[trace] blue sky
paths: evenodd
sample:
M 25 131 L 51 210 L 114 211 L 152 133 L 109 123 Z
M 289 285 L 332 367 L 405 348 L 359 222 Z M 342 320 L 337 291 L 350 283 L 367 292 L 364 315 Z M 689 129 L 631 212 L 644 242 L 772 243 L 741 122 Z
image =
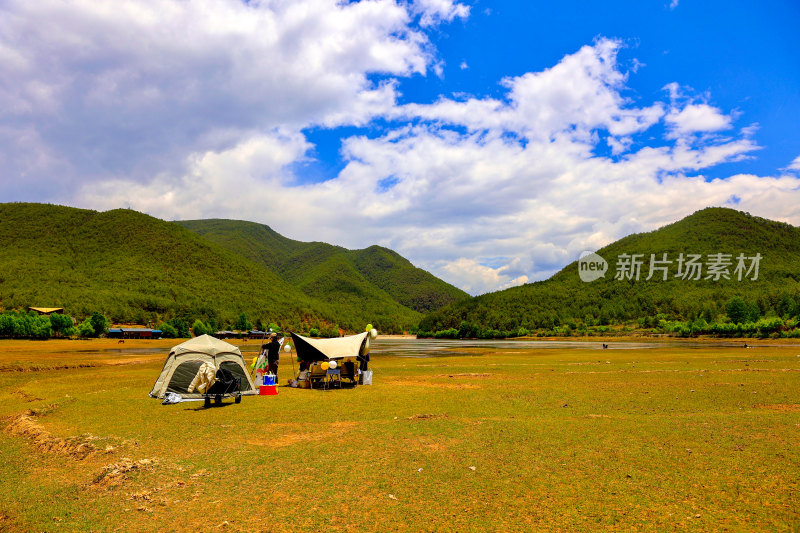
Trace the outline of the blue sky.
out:
M 322 240 L 358 249 L 376 243 L 391 247 L 425 269 L 475 294 L 545 278 L 587 251 L 634 232 L 654 229 L 709 205 L 724 205 L 796 224 L 800 223 L 800 59 L 800 3 L 788 1 L 730 2 L 674 0 L 540 2 L 459 0 L 380 0 L 344 3 L 333 0 L 120 0 L 114 3 L 6 0 L 0 8 L 0 201 L 41 201 L 104 210 L 127 206 L 167 220 L 218 217 L 259 221 L 296 240 Z
M 636 70 L 630 77 L 627 95 L 637 100 L 652 101 L 664 98 L 664 85 L 677 79 L 697 94 L 706 94 L 716 106 L 739 113 L 741 122 L 758 124 L 757 140 L 762 148 L 756 157 L 735 164 L 720 164 L 704 172 L 711 177 L 724 177 L 736 172 L 770 173 L 785 166 L 800 153 L 797 123 L 800 118 L 800 33 L 800 2 L 786 1 L 751 2 L 685 1 L 671 7 L 670 1 L 589 1 L 535 2 L 499 0 L 470 2 L 470 19 L 446 25 L 429 34 L 443 64 L 443 76 L 417 75 L 401 79 L 399 102 L 431 103 L 443 95 L 451 96 L 460 93 L 503 97 L 502 78 L 550 68 L 566 54 L 600 37 L 618 38 L 625 44 L 618 57 L 625 70 Z M 315 140 L 320 161 L 303 177 L 313 181 L 334 177 L 344 164 L 338 156 L 341 136 L 354 134 L 355 127 L 341 130 L 315 130 L 309 135 Z M 375 128 L 364 128 L 364 134 L 374 134 Z

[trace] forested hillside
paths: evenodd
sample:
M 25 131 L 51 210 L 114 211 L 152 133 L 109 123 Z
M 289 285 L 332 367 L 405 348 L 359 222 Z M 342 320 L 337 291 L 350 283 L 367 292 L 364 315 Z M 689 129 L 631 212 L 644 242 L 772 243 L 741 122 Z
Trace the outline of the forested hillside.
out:
M 761 319 L 771 317 L 790 319 L 800 313 L 800 228 L 724 208 L 707 208 L 677 222 L 652 232 L 631 235 L 598 250 L 597 254 L 608 261 L 608 271 L 603 278 L 590 282 L 580 280 L 577 260 L 547 280 L 488 294 L 446 307 L 423 318 L 419 329 L 428 333 L 459 328 L 468 336 L 485 331 L 495 331 L 499 335 L 518 334 L 521 327 L 524 331 L 565 332 L 585 332 L 593 327 L 623 324 L 641 328 L 670 328 L 670 322 L 682 322 L 684 328 L 696 324 L 699 332 L 707 324 L 731 322 L 727 306 L 738 296 L 750 310 L 743 320 L 754 324 Z M 687 272 L 689 254 L 700 255 L 700 279 L 679 276 L 679 254 L 684 254 L 683 275 Z M 741 281 L 736 270 L 739 254 L 743 254 L 745 268 L 750 268 L 757 253 L 761 256 L 757 279 L 743 271 Z M 640 275 L 637 281 L 628 269 L 618 270 L 622 260 L 628 262 L 633 254 L 640 254 Z M 712 267 L 716 257 L 731 264 Z M 654 259 L 654 274 L 649 281 L 651 254 Z M 713 271 L 726 269 L 729 280 Z M 657 267 L 667 268 L 667 280 L 663 279 L 665 272 Z
M 468 294 L 420 269 L 395 252 L 384 247 L 374 246 L 359 250 L 351 250 L 321 242 L 303 242 L 287 239 L 265 225 L 242 221 L 213 219 L 206 220 L 180 221 L 179 224 L 216 243 L 270 268 L 284 279 L 309 295 L 332 300 L 342 299 L 353 304 L 362 301 L 366 305 L 372 302 L 396 303 L 422 313 L 468 298 Z
M 223 247 L 177 224 L 163 221 L 131 210 L 95 211 L 40 204 L 0 204 L 0 309 L 25 309 L 30 306 L 62 307 L 72 316 L 83 318 L 98 310 L 115 322 L 155 323 L 179 316 L 190 323 L 197 318 L 215 327 L 231 326 L 245 312 L 254 324 L 257 319 L 303 330 L 311 328 L 358 331 L 369 321 L 384 332 L 399 332 L 413 327 L 422 315 L 366 282 L 353 283 L 349 276 L 350 262 L 328 264 L 319 274 L 310 266 L 308 280 L 296 279 L 289 281 L 269 267 L 269 254 L 257 257 L 262 241 L 258 239 L 238 250 Z M 274 233 L 273 238 L 283 245 L 274 247 L 289 250 L 293 242 Z

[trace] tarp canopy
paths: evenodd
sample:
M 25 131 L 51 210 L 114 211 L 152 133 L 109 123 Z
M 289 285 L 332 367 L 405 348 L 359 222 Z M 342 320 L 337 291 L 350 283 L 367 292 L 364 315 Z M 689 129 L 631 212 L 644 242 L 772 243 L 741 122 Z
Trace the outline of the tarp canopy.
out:
M 315 339 L 302 336 L 293 332 L 290 332 L 295 344 L 296 354 L 301 360 L 313 362 L 350 357 L 355 357 L 366 352 L 369 347 L 369 333 L 366 332 L 350 336 L 326 339 Z
M 241 394 L 257 394 L 256 388 L 246 368 L 243 357 L 238 347 L 207 335 L 202 335 L 174 347 L 170 351 L 161 373 L 153 387 L 150 396 L 156 398 L 164 398 L 165 392 L 175 392 L 186 398 L 199 398 L 203 395 L 195 391 L 189 393 L 187 389 L 203 362 L 211 362 L 216 369 L 224 368 L 230 371 L 236 377 L 241 378 Z

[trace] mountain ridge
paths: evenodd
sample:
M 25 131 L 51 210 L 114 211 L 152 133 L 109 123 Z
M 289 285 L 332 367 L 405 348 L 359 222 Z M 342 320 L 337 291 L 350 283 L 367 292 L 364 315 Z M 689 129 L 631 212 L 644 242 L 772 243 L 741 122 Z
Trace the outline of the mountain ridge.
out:
M 423 313 L 469 297 L 467 293 L 437 278 L 428 272 L 416 267 L 400 255 L 390 249 L 375 245 L 362 249 L 352 250 L 322 242 L 303 242 L 285 238 L 268 226 L 252 222 L 223 219 L 177 221 L 175 222 L 206 238 L 232 250 L 248 250 L 244 254 L 271 267 L 288 281 L 308 291 L 314 292 L 325 276 L 331 273 L 337 273 L 341 279 L 364 286 L 372 285 L 378 290 L 368 291 L 378 298 L 389 298 L 417 311 Z
M 313 291 L 293 285 L 266 264 L 268 257 L 254 258 L 220 245 L 174 222 L 168 222 L 128 209 L 118 209 L 101 212 L 64 206 L 28 203 L 2 203 L 0 207 L 0 308 L 19 309 L 44 305 L 65 308 L 68 313 L 82 318 L 98 310 L 117 322 L 153 323 L 170 318 L 201 319 L 221 326 L 231 323 L 243 312 L 253 321 L 257 318 L 307 330 L 312 327 L 358 331 L 369 321 L 384 332 L 401 332 L 415 325 L 422 315 L 397 301 L 384 290 L 382 295 L 370 283 L 345 289 L 346 298 L 331 297 L 319 283 Z M 271 240 L 290 249 L 298 243 L 273 232 Z M 264 235 L 249 236 L 254 243 Z
M 702 316 L 707 322 L 725 316 L 725 303 L 737 295 L 759 306 L 762 317 L 779 313 L 779 303 L 788 299 L 800 305 L 800 232 L 797 227 L 726 208 L 706 208 L 656 230 L 628 235 L 600 249 L 595 253 L 609 261 L 609 269 L 604 278 L 588 283 L 580 281 L 577 259 L 548 279 L 479 296 L 471 300 L 451 304 L 424 317 L 420 323 L 420 331 L 433 332 L 462 327 L 462 323 L 479 328 L 507 332 L 520 329 L 552 331 L 556 327 L 584 328 L 590 325 L 622 324 L 641 319 L 646 326 L 661 320 L 694 320 Z M 758 280 L 688 280 L 675 278 L 679 253 L 700 254 L 705 260 L 709 254 L 731 254 L 733 264 L 738 253 L 751 257 L 758 253 L 762 256 Z M 644 268 L 640 280 L 614 280 L 616 270 L 610 264 L 610 260 L 626 253 L 640 253 L 648 263 L 651 255 L 674 260 L 667 281 L 647 280 Z

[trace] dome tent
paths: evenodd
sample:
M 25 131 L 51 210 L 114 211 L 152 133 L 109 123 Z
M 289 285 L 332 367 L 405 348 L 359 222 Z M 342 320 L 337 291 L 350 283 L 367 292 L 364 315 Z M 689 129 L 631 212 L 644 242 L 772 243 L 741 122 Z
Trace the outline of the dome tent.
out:
M 239 348 L 209 335 L 203 335 L 189 340 L 171 349 L 163 368 L 150 393 L 150 397 L 163 399 L 166 392 L 174 392 L 180 394 L 184 398 L 202 398 L 203 394 L 196 392 L 188 393 L 188 388 L 203 363 L 209 362 L 217 369 L 223 368 L 229 371 L 236 377 L 241 379 L 241 394 L 246 395 L 258 394 L 255 386 L 246 368 L 244 360 Z

